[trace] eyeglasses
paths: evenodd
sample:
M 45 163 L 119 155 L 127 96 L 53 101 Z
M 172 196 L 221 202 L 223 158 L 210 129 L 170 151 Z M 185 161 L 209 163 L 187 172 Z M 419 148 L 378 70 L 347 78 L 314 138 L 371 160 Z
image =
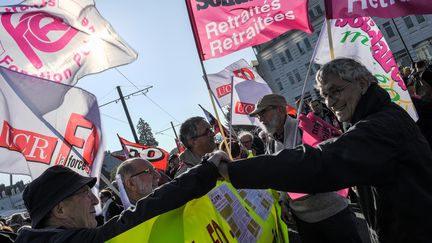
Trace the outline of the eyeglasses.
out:
M 156 171 L 152 168 L 148 168 L 144 170 L 135 174 L 131 175 L 130 178 L 133 178 L 134 177 L 145 173 L 146 174 L 152 175 L 156 173 Z
M 259 118 L 263 117 L 268 111 L 275 109 L 275 108 L 274 106 L 270 106 L 266 108 L 257 114 L 256 117 Z
M 339 88 L 334 89 L 327 92 L 325 92 L 321 93 L 321 95 L 324 99 L 328 99 L 330 98 L 334 99 L 339 98 L 341 94 L 348 86 L 352 84 L 351 82 L 350 82 L 345 85 Z
M 243 144 L 247 144 L 252 142 L 252 140 L 241 141 L 241 140 L 239 141 Z
M 203 134 L 197 135 L 190 138 L 195 139 L 200 137 L 207 136 L 211 134 L 213 134 L 213 132 L 211 128 L 207 128 L 204 132 Z

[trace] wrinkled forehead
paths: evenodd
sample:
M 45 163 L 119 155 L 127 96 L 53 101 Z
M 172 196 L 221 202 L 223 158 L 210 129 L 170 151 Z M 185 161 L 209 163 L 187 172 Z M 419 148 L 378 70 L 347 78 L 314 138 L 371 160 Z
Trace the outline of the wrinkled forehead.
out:
M 329 73 L 329 74 L 321 76 L 321 79 L 316 81 L 316 87 L 320 93 L 326 92 L 326 91 L 334 89 L 341 86 L 342 85 L 344 85 L 347 81 L 342 80 L 337 74 Z

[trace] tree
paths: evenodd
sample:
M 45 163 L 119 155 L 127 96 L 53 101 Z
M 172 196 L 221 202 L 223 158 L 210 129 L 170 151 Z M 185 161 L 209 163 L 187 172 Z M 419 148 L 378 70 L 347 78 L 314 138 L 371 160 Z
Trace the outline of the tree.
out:
M 139 138 L 139 143 L 143 145 L 152 146 L 158 146 L 159 143 L 157 142 L 152 133 L 150 125 L 141 118 L 140 117 L 137 127 Z

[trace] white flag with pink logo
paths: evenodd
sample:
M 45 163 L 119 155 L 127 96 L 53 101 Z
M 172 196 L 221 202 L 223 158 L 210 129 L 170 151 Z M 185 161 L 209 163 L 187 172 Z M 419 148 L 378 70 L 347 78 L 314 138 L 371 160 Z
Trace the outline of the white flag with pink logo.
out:
M 58 164 L 66 166 L 83 175 L 99 177 L 104 154 L 104 144 L 101 127 L 100 114 L 95 96 L 82 89 L 67 85 L 22 74 L 0 67 L 0 172 L 7 173 L 29 175 L 34 179 L 49 167 Z
M 359 17 L 358 18 L 336 19 L 329 21 L 331 26 L 331 34 L 333 41 L 335 58 L 342 57 L 351 58 L 356 60 L 363 64 L 377 79 L 379 85 L 389 93 L 391 100 L 407 111 L 414 120 L 418 120 L 418 116 L 409 94 L 399 71 L 398 65 L 393 56 L 389 46 L 380 30 L 371 17 Z M 322 65 L 330 61 L 330 52 L 326 22 L 325 21 L 317 44 L 316 56 L 312 59 L 317 63 Z
M 95 7 L 93 0 L 26 0 L 19 5 L 0 7 L 0 65 L 9 69 L 45 79 L 72 85 L 76 84 L 77 80 L 85 75 L 100 72 L 110 68 L 132 62 L 137 58 L 137 54 L 113 29 L 110 25 L 99 13 Z
M 207 75 L 208 80 L 211 90 L 219 104 L 222 107 L 230 105 L 231 99 L 231 80 L 235 77 L 239 77 L 239 82 L 244 81 L 255 81 L 263 84 L 267 84 L 262 78 L 243 58 L 238 61 L 233 63 L 228 66 L 223 70 L 218 73 L 212 74 Z
M 235 77 L 233 80 L 233 99 L 231 113 L 231 119 L 232 125 L 253 125 L 262 127 L 262 124 L 257 118 L 249 116 L 249 115 L 255 108 L 257 101 L 266 95 L 273 93 L 269 86 L 265 82 L 265 84 L 252 80 L 245 82 L 241 78 Z

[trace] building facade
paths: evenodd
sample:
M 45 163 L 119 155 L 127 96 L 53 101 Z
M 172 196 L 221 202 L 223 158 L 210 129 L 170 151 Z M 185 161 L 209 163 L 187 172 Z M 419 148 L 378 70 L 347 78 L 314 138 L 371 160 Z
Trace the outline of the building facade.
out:
M 320 66 L 315 64 L 310 65 L 310 61 L 324 20 L 324 6 L 323 1 L 317 0 L 309 0 L 309 19 L 314 31 L 311 35 L 297 30 L 289 31 L 270 41 L 260 45 L 253 47 L 255 53 L 259 64 L 255 66 L 264 79 L 268 82 L 273 92 L 284 96 L 289 104 L 295 107 L 296 100 L 300 98 L 305 80 L 307 80 L 307 84 L 305 88 L 305 100 L 318 97 L 318 92 L 314 89 L 315 77 L 316 72 Z M 398 64 L 405 66 L 409 66 L 412 61 L 425 60 L 432 60 L 432 15 L 420 15 L 416 16 L 408 16 L 392 19 L 373 18 L 383 33 Z M 308 78 L 306 75 L 309 68 L 310 68 Z

